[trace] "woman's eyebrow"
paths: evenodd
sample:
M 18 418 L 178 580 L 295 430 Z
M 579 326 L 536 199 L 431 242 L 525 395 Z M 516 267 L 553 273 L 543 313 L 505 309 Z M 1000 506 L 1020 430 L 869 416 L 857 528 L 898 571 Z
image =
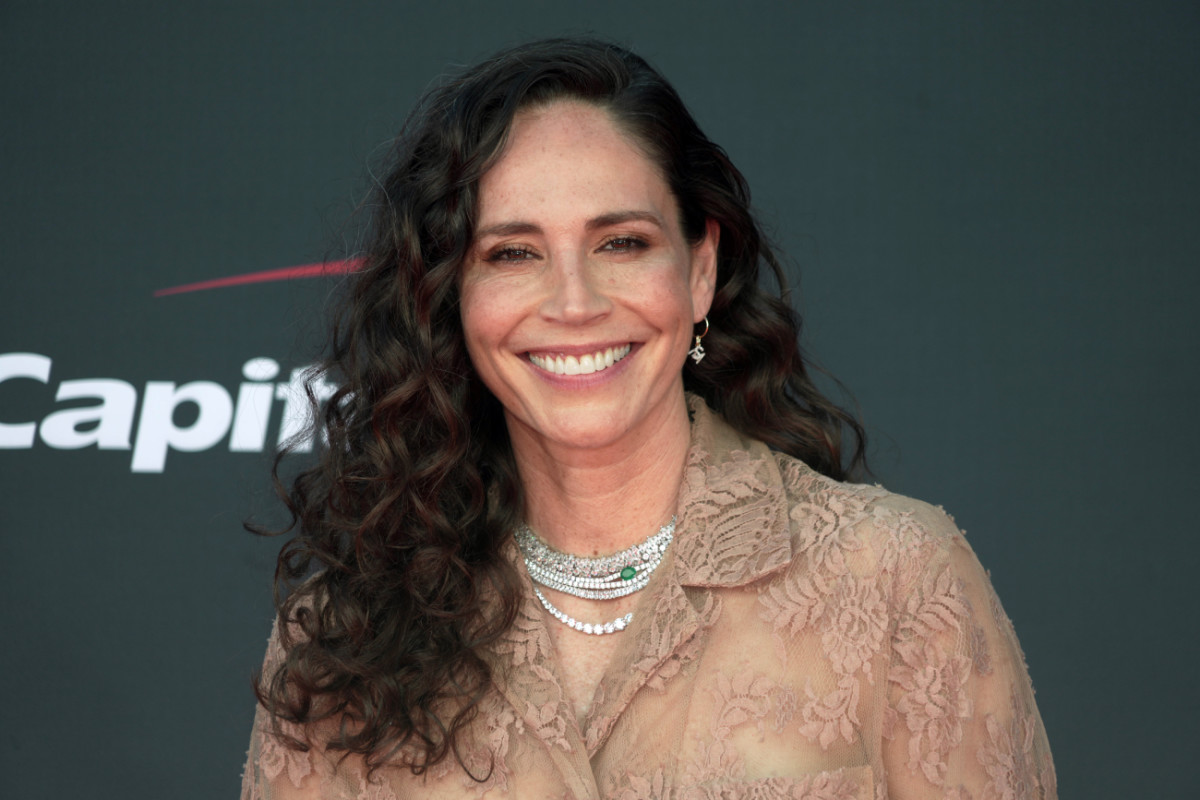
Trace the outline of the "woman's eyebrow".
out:
M 648 222 L 660 228 L 665 228 L 662 218 L 655 212 L 644 210 L 622 210 L 603 214 L 587 221 L 585 228 L 589 231 L 635 221 Z M 533 223 L 518 220 L 498 223 L 478 229 L 475 234 L 475 240 L 490 236 L 503 236 L 542 233 L 541 227 Z
M 511 221 L 492 225 L 476 230 L 474 238 L 478 239 L 489 236 L 500 236 L 541 233 L 541 228 L 533 223 L 520 221 Z
M 585 227 L 589 230 L 593 230 L 634 221 L 642 221 L 651 223 L 662 229 L 665 226 L 660 216 L 652 211 L 638 210 L 625 210 L 604 214 L 588 221 Z

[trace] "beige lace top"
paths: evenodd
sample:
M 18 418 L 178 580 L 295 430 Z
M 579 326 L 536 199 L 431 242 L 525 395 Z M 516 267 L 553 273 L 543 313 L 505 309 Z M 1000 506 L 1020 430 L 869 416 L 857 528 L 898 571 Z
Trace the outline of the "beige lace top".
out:
M 1050 751 L 1015 634 L 982 568 L 960 532 L 941 510 L 873 487 L 838 483 L 739 434 L 692 398 L 694 422 L 675 543 L 641 599 L 586 716 L 578 719 L 565 693 L 548 627 L 554 623 L 529 591 L 516 624 L 487 654 L 498 677 L 463 753 L 476 774 L 492 773 L 482 784 L 472 780 L 452 758 L 418 779 L 400 768 L 383 768 L 368 781 L 359 762 L 286 749 L 269 734 L 264 710 L 258 709 L 243 785 L 242 800 L 452 798 L 606 798 L 633 799 L 768 798 L 847 800 L 854 798 L 1055 798 L 1057 789 Z M 268 649 L 268 670 L 280 656 L 274 635 Z

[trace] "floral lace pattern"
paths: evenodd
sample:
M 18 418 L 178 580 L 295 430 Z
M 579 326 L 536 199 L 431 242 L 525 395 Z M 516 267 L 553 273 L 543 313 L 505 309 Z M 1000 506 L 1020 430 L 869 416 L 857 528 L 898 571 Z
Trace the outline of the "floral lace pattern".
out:
M 825 800 L 943 797 L 964 800 L 1056 798 L 1056 784 L 1050 753 L 1015 634 L 966 540 L 942 511 L 874 487 L 839 484 L 736 433 L 692 397 L 693 438 L 681 491 L 676 543 L 643 595 L 584 718 L 578 719 L 566 696 L 546 616 L 530 591 L 514 626 L 482 654 L 493 665 L 497 680 L 459 751 L 477 782 L 452 758 L 418 777 L 399 767 L 385 767 L 368 780 L 360 762 L 292 750 L 275 740 L 260 708 L 242 786 L 244 800 L 551 797 L 680 800 L 719 798 L 799 798 Z M 268 649 L 267 670 L 280 657 L 275 639 Z

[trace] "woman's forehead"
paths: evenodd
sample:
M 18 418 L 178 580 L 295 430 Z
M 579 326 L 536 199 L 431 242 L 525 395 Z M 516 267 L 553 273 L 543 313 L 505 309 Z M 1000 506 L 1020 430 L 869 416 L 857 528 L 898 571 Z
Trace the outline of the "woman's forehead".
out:
M 616 123 L 608 111 L 595 105 L 577 101 L 563 101 L 520 112 L 514 119 L 504 150 L 480 181 L 478 227 L 483 228 L 506 222 L 512 214 L 563 217 L 574 211 L 585 217 L 634 210 L 659 213 L 663 218 L 675 217 L 674 199 L 656 164 L 645 153 L 640 144 Z

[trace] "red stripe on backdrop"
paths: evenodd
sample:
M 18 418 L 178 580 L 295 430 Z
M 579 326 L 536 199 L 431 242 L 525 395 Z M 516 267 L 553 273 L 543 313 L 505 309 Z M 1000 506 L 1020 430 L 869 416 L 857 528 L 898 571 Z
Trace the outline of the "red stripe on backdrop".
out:
M 347 274 L 358 269 L 361 264 L 361 259 L 350 259 L 273 269 L 197 282 L 156 290 L 152 295 L 156 297 L 249 284 Z

